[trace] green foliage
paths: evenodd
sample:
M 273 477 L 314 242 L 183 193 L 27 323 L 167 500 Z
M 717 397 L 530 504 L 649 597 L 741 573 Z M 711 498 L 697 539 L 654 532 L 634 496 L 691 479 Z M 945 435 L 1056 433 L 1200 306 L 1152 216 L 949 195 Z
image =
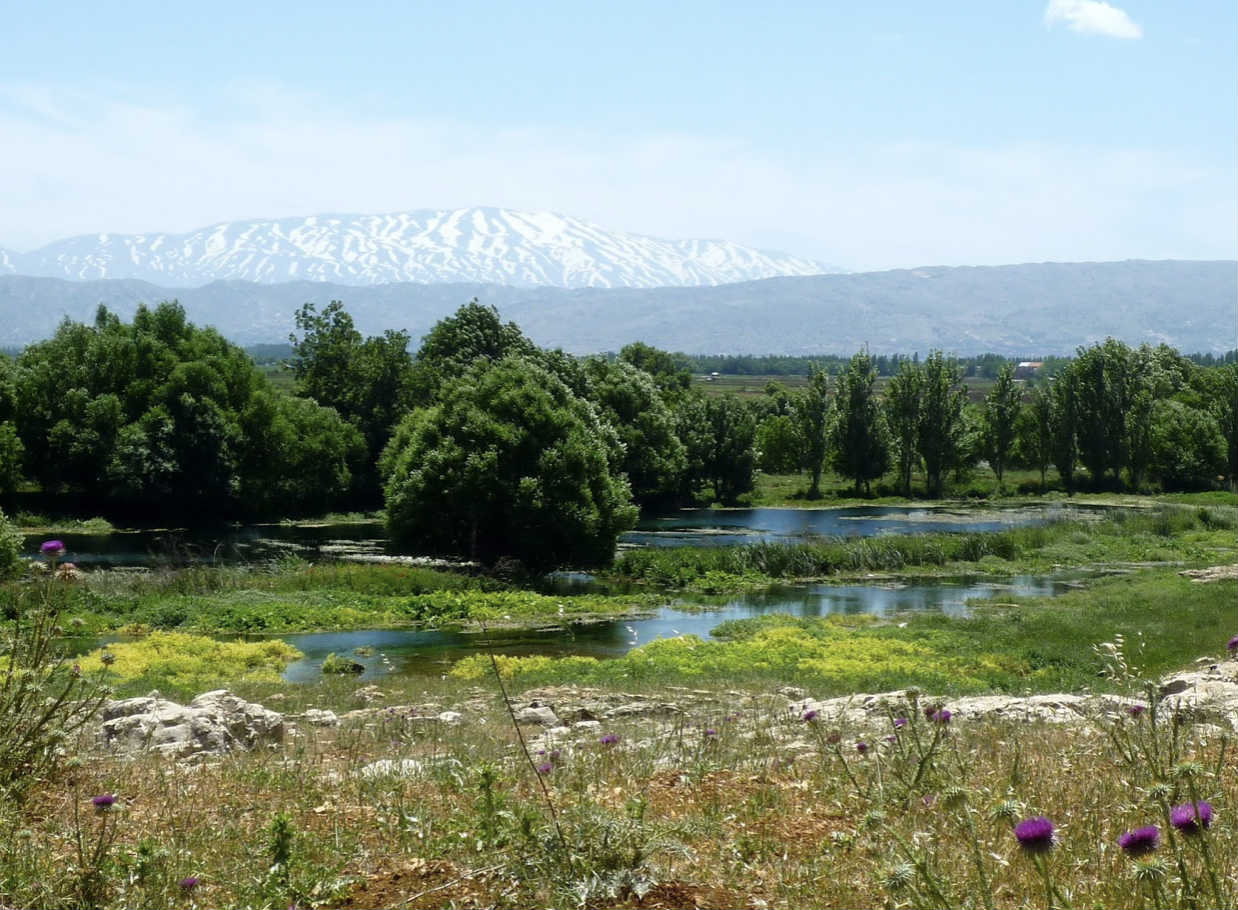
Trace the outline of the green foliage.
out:
M 529 360 L 513 357 L 492 364 L 484 360 L 441 390 L 437 405 L 413 412 L 395 435 L 402 447 L 384 461 L 391 468 L 386 490 L 387 526 L 395 542 L 418 551 L 463 556 L 490 564 L 503 557 L 515 557 L 530 567 L 606 564 L 612 560 L 617 534 L 635 524 L 636 515 L 626 481 L 619 474 L 620 445 L 607 424 L 556 377 Z
M 814 369 L 810 374 L 808 386 L 796 403 L 796 415 L 804 442 L 803 462 L 811 474 L 809 498 L 820 497 L 820 478 L 828 448 L 830 427 L 830 414 L 828 394 L 828 375 L 824 369 Z
M 1225 441 L 1215 419 L 1209 412 L 1192 408 L 1172 400 L 1154 402 L 1150 446 L 1151 471 L 1165 488 L 1183 490 L 1207 489 L 1214 485 L 1216 478 L 1225 471 Z
M 1013 451 L 1016 439 L 1016 423 L 1020 408 L 1020 393 L 1014 382 L 1012 366 L 1008 362 L 999 369 L 994 386 L 984 400 L 982 450 L 996 474 L 999 486 L 1003 480 L 1004 471 Z
M 21 550 L 23 543 L 23 536 L 17 528 L 0 509 L 0 581 L 9 580 L 20 575 L 24 567 L 24 563 L 21 557 Z
M 704 458 L 704 474 L 713 485 L 715 497 L 724 504 L 733 504 L 739 496 L 753 489 L 756 457 L 755 449 L 756 421 L 750 410 L 734 396 L 706 400 L 704 409 L 710 447 Z
M 57 646 L 66 583 L 53 577 L 37 583 L 4 586 L 0 591 L 0 605 L 4 609 L 0 627 L 0 759 L 0 802 L 48 779 L 63 758 L 68 741 L 92 719 L 107 693 L 98 683 L 97 676 L 71 668 Z M 0 514 L 0 535 L 5 523 Z
M 853 356 L 846 371 L 840 378 L 830 430 L 831 463 L 838 474 L 853 480 L 858 495 L 862 484 L 867 490 L 871 481 L 882 476 L 890 467 L 890 450 L 888 432 L 875 393 L 876 371 L 868 354 L 863 352 Z
M 136 641 L 115 643 L 93 651 L 79 660 L 83 673 L 104 675 L 119 682 L 148 681 L 181 691 L 190 691 L 218 685 L 221 680 L 257 682 L 278 682 L 287 663 L 303 656 L 297 649 L 278 639 L 251 642 L 239 641 L 219 641 L 208 637 L 179 632 L 155 632 Z
M 896 455 L 900 489 L 904 496 L 911 496 L 911 474 L 919 462 L 918 443 L 924 381 L 924 373 L 917 363 L 903 359 L 887 387 L 884 404 L 886 422 L 891 434 L 893 447 Z
M 610 363 L 600 358 L 590 358 L 584 365 L 589 400 L 599 407 L 601 416 L 611 424 L 624 448 L 620 467 L 628 477 L 634 501 L 642 504 L 664 501 L 679 494 L 686 468 L 686 450 L 676 435 L 674 418 L 649 374 L 622 360 Z
M 449 317 L 437 322 L 423 339 L 416 356 L 414 383 L 417 404 L 431 403 L 444 385 L 456 379 L 480 362 L 495 364 L 509 356 L 537 357 L 541 352 L 523 334 L 515 322 L 502 323 L 497 310 L 492 306 L 484 306 L 474 299 Z
M 758 465 L 761 470 L 770 473 L 790 473 L 798 471 L 805 458 L 806 445 L 799 422 L 792 416 L 781 414 L 774 414 L 763 419 L 758 427 L 755 443 L 758 454 Z
M 392 426 L 413 403 L 413 362 L 408 350 L 408 332 L 388 330 L 382 335 L 362 338 L 340 301 L 332 301 L 320 314 L 310 302 L 295 313 L 296 325 L 302 336 L 290 335 L 293 348 L 292 367 L 297 383 L 298 393 L 334 410 L 360 433 L 364 447 L 356 446 L 349 454 L 349 465 L 358 466 L 357 481 L 362 498 L 368 499 L 377 494 L 379 482 L 374 465 L 389 438 Z
M 363 672 L 364 666 L 353 660 L 338 655 L 333 652 L 324 657 L 321 672 L 328 675 L 343 675 Z
M 44 489 L 68 488 L 160 513 L 252 513 L 256 507 L 294 511 L 338 497 L 348 484 L 336 465 L 322 467 L 316 459 L 337 460 L 346 430 L 329 411 L 305 420 L 305 408 L 270 403 L 272 394 L 246 354 L 210 329 L 199 329 L 186 321 L 184 310 L 176 303 L 163 303 L 152 309 L 139 307 L 132 324 L 125 324 L 101 306 L 93 326 L 64 321 L 52 339 L 26 348 L 16 367 L 17 425 L 31 471 Z M 315 488 L 295 484 L 254 504 L 245 494 L 281 468 L 313 473 Z M 271 437 L 254 438 L 264 425 L 260 415 L 279 411 L 292 426 L 271 452 Z M 301 434 L 311 422 L 316 438 L 303 453 Z M 325 437 L 337 440 L 318 453 L 313 448 Z
M 0 422 L 0 496 L 7 496 L 13 493 L 21 482 L 24 446 L 19 438 L 15 424 L 8 420 Z
M 1041 493 L 1045 490 L 1047 469 L 1053 460 L 1053 397 L 1045 387 L 1038 387 L 1032 390 L 1029 403 L 1020 410 L 1016 422 L 1016 450 L 1021 461 L 1039 470 Z
M 1208 372 L 1208 406 L 1216 420 L 1226 445 L 1226 475 L 1231 485 L 1238 481 L 1238 364 L 1231 363 Z
M 688 390 L 691 384 L 691 372 L 680 363 L 681 355 L 674 355 L 641 342 L 635 342 L 624 347 L 619 354 L 619 359 L 628 363 L 650 375 L 663 393 L 673 399 L 678 397 Z
M 960 465 L 965 457 L 965 425 L 963 411 L 967 399 L 965 390 L 961 384 L 961 372 L 954 359 L 948 359 L 939 351 L 934 351 L 924 363 L 921 405 L 917 433 L 917 447 L 925 466 L 929 496 L 940 499 L 944 485 L 944 474 Z

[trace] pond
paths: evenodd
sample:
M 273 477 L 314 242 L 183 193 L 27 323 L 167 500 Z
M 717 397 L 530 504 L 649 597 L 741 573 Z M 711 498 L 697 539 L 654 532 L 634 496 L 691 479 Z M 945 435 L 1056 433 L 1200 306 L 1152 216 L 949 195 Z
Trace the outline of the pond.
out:
M 638 646 L 657 639 L 693 634 L 705 639 L 721 622 L 771 613 L 810 617 L 835 613 L 889 615 L 909 611 L 937 611 L 956 616 L 966 616 L 968 599 L 1006 599 L 1055 596 L 1080 585 L 1078 578 L 1020 576 L 1003 580 L 967 578 L 916 584 L 818 585 L 781 586 L 754 593 L 719 598 L 697 597 L 690 603 L 679 602 L 661 608 L 647 618 L 603 622 L 562 629 L 528 630 L 482 634 L 439 630 L 379 629 L 280 636 L 303 652 L 304 657 L 289 666 L 284 678 L 297 683 L 321 679 L 322 661 L 330 653 L 348 657 L 365 667 L 360 679 L 376 679 L 387 675 L 418 676 L 446 674 L 457 659 L 484 651 L 488 643 L 499 654 L 518 655 L 617 657 Z
M 620 547 L 726 546 L 757 542 L 796 540 L 818 535 L 850 537 L 945 531 L 987 532 L 1063 519 L 1100 516 L 1106 508 L 1053 503 L 1004 507 L 938 507 L 884 506 L 807 509 L 767 508 L 714 510 L 710 509 L 679 510 L 643 518 L 637 528 L 620 536 Z M 294 556 L 312 561 L 335 559 L 380 561 L 404 559 L 388 547 L 381 522 L 329 524 L 263 524 L 209 529 L 120 531 L 102 534 L 68 533 L 54 535 L 67 545 L 66 559 L 83 568 L 134 567 L 172 567 L 193 564 L 246 564 Z M 23 548 L 26 555 L 37 556 L 40 544 L 52 534 L 26 535 Z

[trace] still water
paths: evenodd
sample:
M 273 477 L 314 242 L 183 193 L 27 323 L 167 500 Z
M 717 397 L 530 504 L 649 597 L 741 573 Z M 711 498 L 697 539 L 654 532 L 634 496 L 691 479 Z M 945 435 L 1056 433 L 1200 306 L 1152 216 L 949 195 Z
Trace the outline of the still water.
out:
M 323 659 L 330 653 L 349 657 L 365 668 L 358 678 L 374 679 L 391 674 L 405 676 L 442 675 L 460 658 L 481 652 L 488 643 L 497 654 L 518 655 L 617 657 L 638 646 L 657 639 L 693 634 L 705 639 L 721 622 L 775 612 L 813 618 L 834 613 L 887 615 L 909 611 L 936 611 L 955 616 L 966 616 L 968 599 L 998 599 L 1054 596 L 1078 586 L 1079 582 L 1062 578 L 1022 576 L 1006 580 L 960 579 L 930 583 L 902 584 L 781 586 L 756 593 L 721 598 L 695 597 L 691 604 L 678 602 L 662 607 L 647 618 L 603 622 L 558 629 L 482 634 L 453 631 L 382 629 L 280 636 L 306 655 L 288 667 L 284 678 L 303 683 L 320 679 Z
M 866 537 L 882 534 L 926 533 L 942 531 L 983 532 L 1102 514 L 1100 510 L 1073 505 L 1041 504 L 1001 508 L 874 506 L 868 507 L 805 509 L 766 508 L 723 510 L 700 509 L 680 510 L 644 518 L 635 529 L 620 536 L 620 546 L 724 546 L 766 541 L 800 540 L 814 536 Z M 129 567 L 174 567 L 197 563 L 234 564 L 261 562 L 292 555 L 312 561 L 331 559 L 375 560 L 399 557 L 388 545 L 381 522 L 335 524 L 266 524 L 191 530 L 146 530 L 91 534 L 66 533 L 54 535 L 68 546 L 66 559 L 84 568 Z M 48 535 L 27 535 L 24 551 L 34 557 Z

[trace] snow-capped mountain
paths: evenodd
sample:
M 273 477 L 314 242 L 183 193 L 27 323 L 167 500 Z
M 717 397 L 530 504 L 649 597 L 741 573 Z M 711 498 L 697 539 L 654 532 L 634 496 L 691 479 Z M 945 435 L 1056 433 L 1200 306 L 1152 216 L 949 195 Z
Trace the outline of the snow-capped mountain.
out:
M 13 253 L 3 248 L 0 248 L 0 274 L 8 274 L 16 271 L 14 263 L 14 259 L 18 254 Z
M 80 280 L 109 278 L 146 280 L 166 285 L 197 286 L 221 279 L 269 283 L 302 280 L 350 284 L 476 282 L 521 286 L 614 287 L 707 286 L 779 276 L 800 276 L 839 271 L 818 262 L 749 248 L 721 240 L 670 240 L 610 231 L 581 219 L 551 213 L 489 208 L 427 210 L 379 215 L 320 215 L 297 218 L 227 222 L 184 234 L 85 235 L 56 242 L 29 253 L 0 258 L 0 272 Z

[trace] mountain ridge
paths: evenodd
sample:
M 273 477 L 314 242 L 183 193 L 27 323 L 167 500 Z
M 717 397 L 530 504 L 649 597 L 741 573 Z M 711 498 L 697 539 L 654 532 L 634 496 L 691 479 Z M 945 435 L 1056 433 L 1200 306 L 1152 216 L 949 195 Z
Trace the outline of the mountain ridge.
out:
M 715 239 L 672 240 L 606 229 L 587 220 L 551 212 L 477 207 L 461 209 L 427 209 L 379 214 L 332 213 L 272 219 L 249 219 L 221 222 L 184 233 L 85 234 L 59 240 L 27 253 L 0 253 L 0 272 L 77 280 L 127 278 L 198 287 L 216 280 L 245 280 L 268 283 L 305 279 L 360 286 L 400 282 L 436 283 L 471 281 L 519 286 L 602 287 L 706 286 L 780 275 L 809 275 L 838 270 L 812 260 Z
M 469 283 L 350 286 L 303 281 L 278 284 L 226 281 L 195 288 L 171 288 L 129 279 L 77 282 L 25 276 L 0 276 L 0 344 L 21 345 L 50 335 L 63 317 L 89 322 L 100 302 L 127 319 L 139 303 L 178 298 L 194 322 L 216 326 L 226 337 L 243 344 L 282 341 L 294 330 L 294 313 L 302 303 L 341 299 L 361 332 L 372 335 L 388 328 L 407 330 L 415 343 L 437 321 L 474 297 L 499 308 L 504 319 L 515 320 L 536 343 L 578 353 L 613 351 L 634 340 L 689 353 L 850 354 L 867 344 L 874 353 L 907 353 L 937 348 L 962 355 L 991 352 L 1011 355 L 1070 354 L 1079 346 L 1111 336 L 1133 344 L 1166 342 L 1183 351 L 1222 353 L 1235 348 L 1238 263 L 1231 261 L 1131 260 L 1105 263 L 1035 263 L 1000 266 L 923 267 L 880 272 L 774 278 L 709 287 L 570 289 Z

